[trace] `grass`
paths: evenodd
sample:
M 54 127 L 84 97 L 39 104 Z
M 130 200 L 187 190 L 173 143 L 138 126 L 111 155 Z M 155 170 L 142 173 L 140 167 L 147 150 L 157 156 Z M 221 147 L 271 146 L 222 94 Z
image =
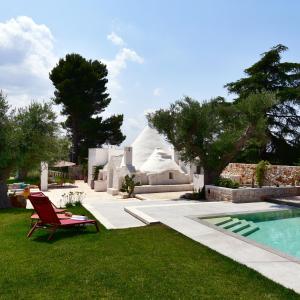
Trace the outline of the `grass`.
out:
M 296 293 L 269 280 L 258 273 L 227 258 L 203 246 L 168 228 L 161 225 L 140 228 L 108 231 L 101 226 L 100 233 L 95 233 L 94 227 L 83 228 L 79 233 L 73 230 L 59 231 L 54 237 L 54 241 L 46 242 L 47 234 L 43 229 L 35 233 L 31 239 L 26 239 L 26 234 L 29 228 L 29 219 L 31 212 L 20 209 L 0 210 L 0 299 L 185 299 L 300 299 Z M 83 208 L 73 208 L 73 213 L 88 214 Z

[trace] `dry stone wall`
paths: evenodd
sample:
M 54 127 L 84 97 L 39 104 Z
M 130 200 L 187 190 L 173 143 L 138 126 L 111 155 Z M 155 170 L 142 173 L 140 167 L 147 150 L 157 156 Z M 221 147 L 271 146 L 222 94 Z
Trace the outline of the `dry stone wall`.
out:
M 293 185 L 298 182 L 299 185 L 300 175 L 300 166 L 271 165 L 270 165 L 266 173 L 266 179 L 264 185 L 271 186 Z M 254 177 L 255 181 L 255 174 L 256 164 L 230 163 L 224 170 L 221 176 L 223 177 L 230 178 L 237 181 L 242 185 L 251 185 Z
M 215 186 L 207 185 L 205 187 L 206 200 L 211 201 L 227 201 L 235 203 L 242 203 L 263 201 L 269 198 L 286 197 L 291 197 L 299 195 L 300 191 L 300 187 L 288 186 L 290 187 L 274 187 L 252 188 L 245 188 L 233 189 Z

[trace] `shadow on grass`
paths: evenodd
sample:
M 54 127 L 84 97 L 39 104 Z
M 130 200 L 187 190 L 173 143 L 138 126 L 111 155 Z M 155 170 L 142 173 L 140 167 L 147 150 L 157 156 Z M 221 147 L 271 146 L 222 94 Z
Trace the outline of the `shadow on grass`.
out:
M 27 209 L 23 208 L 6 208 L 4 209 L 0 209 L 0 214 L 14 214 L 14 215 L 27 213 L 30 214 L 32 213 L 32 210 Z
M 95 227 L 93 228 L 94 230 L 93 231 L 83 227 L 81 228 L 73 228 L 60 230 L 60 229 L 57 230 L 50 241 L 49 242 L 48 238 L 51 232 L 46 229 L 40 229 L 36 231 L 36 235 L 39 231 L 39 235 L 35 237 L 34 234 L 33 232 L 33 236 L 29 239 L 35 242 L 43 243 L 52 244 L 60 240 L 71 238 L 75 236 L 80 236 L 99 234 L 100 232 L 101 231 L 97 232 Z M 43 230 L 44 234 L 40 234 Z

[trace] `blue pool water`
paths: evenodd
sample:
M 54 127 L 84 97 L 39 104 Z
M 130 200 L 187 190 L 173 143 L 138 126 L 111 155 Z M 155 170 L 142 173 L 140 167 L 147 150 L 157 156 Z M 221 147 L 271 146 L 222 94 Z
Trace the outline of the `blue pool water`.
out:
M 300 258 L 300 209 L 292 209 L 281 211 L 256 213 L 239 215 L 229 216 L 232 218 L 240 220 L 243 224 L 249 222 L 254 226 L 259 227 L 256 231 L 247 235 L 246 237 L 261 244 L 295 257 Z M 233 227 L 226 230 L 233 231 Z M 239 235 L 239 232 L 235 233 Z

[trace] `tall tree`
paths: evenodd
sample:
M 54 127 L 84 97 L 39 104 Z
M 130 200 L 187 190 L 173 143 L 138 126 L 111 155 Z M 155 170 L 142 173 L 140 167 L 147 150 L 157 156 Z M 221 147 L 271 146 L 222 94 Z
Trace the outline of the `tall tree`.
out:
M 286 46 L 279 44 L 267 52 L 263 53 L 260 60 L 249 68 L 245 70 L 247 77 L 225 85 L 231 93 L 238 95 L 236 102 L 250 94 L 265 91 L 271 91 L 275 92 L 279 102 L 267 111 L 268 122 L 267 133 L 268 139 L 265 144 L 255 142 L 251 144 L 247 151 L 256 152 L 260 158 L 267 159 L 275 163 L 282 163 L 293 164 L 299 161 L 300 155 L 300 63 L 285 62 L 281 62 L 282 53 L 288 49 Z
M 1 144 L 0 151 L 0 208 L 5 208 L 10 206 L 7 194 L 7 179 L 9 178 L 12 168 L 14 168 L 16 160 L 19 156 L 19 146 L 18 142 L 20 135 L 20 131 L 15 125 L 15 121 L 13 112 L 10 113 L 8 104 L 2 92 L 0 90 L 0 146 Z
M 222 98 L 218 98 L 208 102 L 201 103 L 188 97 L 185 98 L 172 104 L 169 109 L 161 109 L 148 115 L 149 124 L 157 129 L 159 133 L 163 134 L 179 153 L 182 159 L 187 162 L 193 162 L 203 167 L 205 176 L 205 184 L 211 184 L 219 177 L 222 171 L 226 166 L 230 162 L 246 147 L 249 140 L 255 137 L 260 139 L 264 138 L 266 123 L 265 113 L 276 103 L 275 95 L 268 93 L 263 94 L 252 94 L 238 103 L 228 103 Z
M 52 108 L 51 103 L 44 103 L 32 102 L 29 106 L 19 109 L 15 119 L 17 127 L 21 130 L 22 134 L 18 142 L 19 142 L 20 150 L 22 154 L 17 161 L 17 165 L 19 173 L 19 179 L 23 180 L 26 178 L 29 171 L 39 168 L 41 160 L 50 162 L 66 158 L 67 154 L 65 149 L 63 149 L 64 142 L 63 137 L 60 137 L 59 129 L 59 125 L 56 121 L 56 115 Z
M 87 157 L 88 148 L 93 147 L 100 147 L 106 143 L 114 145 L 119 145 L 125 138 L 120 129 L 123 122 L 123 115 L 114 115 L 107 119 L 104 119 L 100 116 L 111 101 L 106 87 L 108 74 L 106 66 L 98 60 L 87 60 L 78 54 L 68 54 L 64 59 L 60 59 L 59 62 L 50 73 L 50 77 L 55 87 L 55 94 L 54 103 L 62 105 L 62 114 L 67 116 L 65 126 L 71 136 L 73 152 L 72 161 L 77 163 L 82 159 Z

